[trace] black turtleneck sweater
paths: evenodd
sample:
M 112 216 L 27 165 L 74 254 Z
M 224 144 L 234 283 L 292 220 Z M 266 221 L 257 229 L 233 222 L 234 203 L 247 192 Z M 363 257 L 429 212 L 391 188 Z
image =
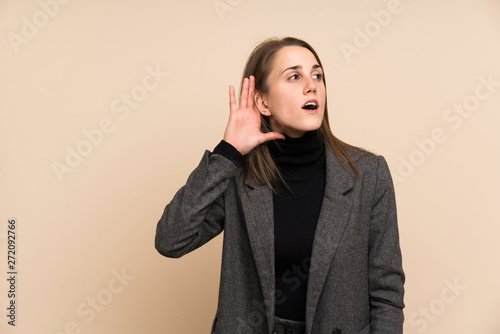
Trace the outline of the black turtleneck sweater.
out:
M 326 173 L 323 142 L 319 139 L 317 131 L 306 133 L 302 138 L 291 138 L 286 136 L 286 140 L 272 142 L 268 144 L 272 155 L 288 188 L 281 183 L 277 194 L 273 194 L 275 245 L 275 253 L 276 315 L 281 318 L 299 321 L 305 321 L 305 311 L 308 280 L 313 241 L 324 193 Z
M 275 254 L 275 284 L 276 290 L 275 313 L 277 317 L 298 321 L 305 321 L 305 310 L 310 261 L 314 236 L 321 207 L 324 193 L 326 174 L 324 144 L 318 136 L 318 131 L 310 131 L 300 138 L 292 138 L 285 135 L 285 141 L 272 141 L 266 143 L 274 160 L 278 167 L 287 186 L 282 183 L 278 184 L 278 193 L 273 195 Z M 223 140 L 214 150 L 214 154 L 220 154 L 231 160 L 236 164 L 242 161 L 243 156 L 233 147 Z

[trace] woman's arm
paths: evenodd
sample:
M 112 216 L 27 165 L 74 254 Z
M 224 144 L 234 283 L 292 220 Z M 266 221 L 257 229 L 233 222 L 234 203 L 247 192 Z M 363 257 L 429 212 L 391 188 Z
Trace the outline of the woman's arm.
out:
M 384 158 L 379 156 L 378 171 L 370 227 L 369 264 L 369 293 L 371 310 L 370 319 L 370 334 L 385 333 L 401 334 L 403 330 L 404 286 L 405 276 L 403 271 L 398 229 L 395 196 L 393 184 L 389 169 Z
M 172 200 L 166 207 L 162 216 L 157 225 L 155 241 L 155 247 L 163 256 L 178 258 L 208 242 L 223 230 L 224 210 L 224 201 L 223 194 L 237 169 L 236 165 L 230 160 L 219 154 L 213 154 L 206 150 L 199 165 L 190 175 L 185 185 L 177 192 Z
M 177 258 L 199 247 L 217 235 L 223 230 L 224 213 L 224 199 L 223 195 L 231 179 L 237 171 L 237 166 L 243 155 L 249 152 L 258 145 L 266 141 L 274 139 L 285 139 L 282 134 L 274 132 L 262 133 L 260 129 L 261 124 L 260 113 L 255 107 L 254 102 L 255 95 L 254 90 L 256 79 L 252 76 L 244 80 L 238 108 L 236 104 L 234 86 L 229 86 L 229 97 L 230 113 L 224 136 L 224 141 L 217 146 L 213 154 L 206 151 L 199 165 L 190 175 L 185 186 L 178 191 L 171 202 L 167 205 L 161 218 L 157 225 L 155 244 L 156 249 L 164 256 Z

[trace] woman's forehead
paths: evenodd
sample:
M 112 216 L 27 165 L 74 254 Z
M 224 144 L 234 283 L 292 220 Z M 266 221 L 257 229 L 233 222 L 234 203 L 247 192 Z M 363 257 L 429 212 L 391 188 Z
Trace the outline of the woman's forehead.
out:
M 286 46 L 277 51 L 277 52 L 273 62 L 273 71 L 276 71 L 280 74 L 285 70 L 292 67 L 299 67 L 305 70 L 309 70 L 319 65 L 314 55 L 311 51 L 306 48 L 298 46 Z

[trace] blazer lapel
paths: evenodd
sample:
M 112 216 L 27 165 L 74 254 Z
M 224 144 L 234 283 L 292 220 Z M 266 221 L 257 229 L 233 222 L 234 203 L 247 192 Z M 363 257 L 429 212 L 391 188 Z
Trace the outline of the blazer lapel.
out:
M 347 225 L 351 209 L 351 201 L 344 196 L 348 192 L 352 189 L 354 181 L 354 176 L 348 171 L 344 167 L 335 156 L 328 143 L 325 143 L 326 153 L 326 181 L 325 192 L 315 235 L 314 240 L 310 266 L 307 294 L 306 315 L 306 320 L 307 332 L 311 333 L 315 312 L 322 289 L 344 231 Z
M 274 324 L 275 300 L 275 292 L 274 249 L 274 225 L 273 198 L 272 191 L 268 188 L 264 186 L 256 186 L 248 184 L 241 184 L 245 189 L 240 190 L 242 206 L 252 251 L 261 285 L 269 328 L 269 332 L 272 332 Z

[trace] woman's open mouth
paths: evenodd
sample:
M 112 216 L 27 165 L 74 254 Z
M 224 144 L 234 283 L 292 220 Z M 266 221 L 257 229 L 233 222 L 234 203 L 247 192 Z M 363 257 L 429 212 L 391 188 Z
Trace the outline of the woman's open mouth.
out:
M 302 106 L 302 110 L 303 109 L 307 111 L 314 112 L 318 110 L 319 105 L 317 100 L 309 100 Z

